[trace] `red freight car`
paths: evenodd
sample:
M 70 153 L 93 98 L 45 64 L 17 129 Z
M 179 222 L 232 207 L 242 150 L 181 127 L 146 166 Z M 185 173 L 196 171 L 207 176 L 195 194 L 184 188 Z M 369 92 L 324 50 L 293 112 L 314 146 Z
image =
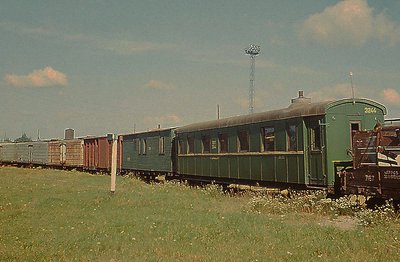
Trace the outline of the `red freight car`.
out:
M 83 163 L 84 169 L 91 171 L 109 172 L 111 168 L 112 140 L 109 140 L 106 135 L 99 137 L 90 137 L 84 138 L 84 159 Z M 121 162 L 119 160 L 120 145 L 121 143 L 118 138 L 118 146 L 117 153 L 118 151 L 117 163 L 118 168 Z

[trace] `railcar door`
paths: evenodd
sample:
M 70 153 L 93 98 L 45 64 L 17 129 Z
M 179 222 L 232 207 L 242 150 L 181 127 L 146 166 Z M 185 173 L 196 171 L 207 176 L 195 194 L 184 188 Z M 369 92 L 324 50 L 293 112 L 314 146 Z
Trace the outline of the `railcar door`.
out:
M 3 147 L 4 146 L 0 145 L 0 162 L 4 161 L 3 160 Z
M 60 145 L 60 164 L 65 164 L 66 160 L 66 144 L 64 143 Z
M 327 183 L 325 167 L 324 161 L 324 151 L 325 147 L 324 142 L 324 138 L 323 127 L 325 126 L 318 121 L 313 121 L 309 123 L 308 130 L 308 169 L 309 173 L 308 176 L 310 185 L 326 185 Z
M 33 159 L 33 146 L 34 145 L 30 144 L 28 146 L 28 163 L 32 163 Z

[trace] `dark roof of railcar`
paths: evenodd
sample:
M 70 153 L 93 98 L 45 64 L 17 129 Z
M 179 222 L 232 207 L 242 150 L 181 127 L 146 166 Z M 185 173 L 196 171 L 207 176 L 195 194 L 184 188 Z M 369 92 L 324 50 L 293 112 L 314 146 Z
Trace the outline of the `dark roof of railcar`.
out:
M 300 102 L 296 102 L 291 104 L 286 108 L 264 112 L 226 118 L 224 119 L 210 121 L 192 124 L 175 129 L 177 133 L 192 132 L 220 128 L 243 125 L 253 123 L 257 123 L 267 121 L 282 120 L 300 117 L 307 117 L 312 116 L 325 115 L 327 109 L 345 103 L 366 103 L 379 108 L 386 114 L 386 108 L 382 105 L 374 101 L 366 99 L 359 98 L 354 100 L 350 99 L 344 99 L 333 101 L 328 101 L 311 103 L 310 100 L 304 99 L 306 100 L 300 99 Z
M 166 128 L 159 128 L 153 129 L 146 131 L 141 131 L 133 133 L 121 134 L 118 136 L 124 136 L 122 137 L 130 136 L 134 136 L 148 134 L 164 132 L 176 129 L 175 127 L 170 127 Z
M 183 127 L 177 128 L 177 133 L 190 132 L 211 129 L 242 125 L 266 121 L 281 120 L 309 116 L 313 116 L 324 115 L 328 104 L 332 103 L 332 101 L 324 101 L 326 102 L 306 103 L 298 103 L 292 104 L 288 107 L 283 109 L 275 110 L 247 115 L 237 116 L 227 118 L 223 119 L 210 121 L 199 123 L 191 124 Z

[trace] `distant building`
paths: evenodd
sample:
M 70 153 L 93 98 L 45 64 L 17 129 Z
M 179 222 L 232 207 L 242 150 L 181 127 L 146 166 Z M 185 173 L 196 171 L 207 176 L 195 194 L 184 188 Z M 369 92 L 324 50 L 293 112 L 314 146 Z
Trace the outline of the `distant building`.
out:
M 68 128 L 66 129 L 65 130 L 65 140 L 69 140 L 74 139 L 75 135 L 75 133 L 74 129 Z

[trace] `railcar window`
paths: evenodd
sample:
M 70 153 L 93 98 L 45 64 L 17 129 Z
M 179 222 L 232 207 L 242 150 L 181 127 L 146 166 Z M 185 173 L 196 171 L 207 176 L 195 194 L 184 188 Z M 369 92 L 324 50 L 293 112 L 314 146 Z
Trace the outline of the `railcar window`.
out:
M 184 145 L 183 140 L 179 139 L 181 140 L 178 140 L 178 152 L 179 154 L 183 154 L 185 153 L 184 149 Z
M 133 140 L 135 141 L 137 149 L 138 155 L 141 155 L 142 151 L 142 143 L 141 139 L 137 139 Z
M 159 137 L 159 154 L 165 154 L 165 137 Z
M 320 127 L 318 124 L 318 126 L 311 128 L 311 150 L 316 150 L 314 151 L 321 150 L 321 138 Z
M 222 153 L 228 153 L 228 136 L 225 132 L 224 134 L 220 134 L 218 135 L 219 145 L 219 152 Z
M 210 136 L 206 135 L 202 136 L 202 143 L 203 149 L 203 153 L 210 153 L 211 149 L 211 141 Z
M 249 135 L 247 131 L 239 131 L 238 134 L 239 148 L 238 146 L 239 152 L 248 152 L 249 150 Z
M 359 121 L 355 121 L 350 123 L 350 144 L 352 149 L 353 147 L 353 137 L 356 132 L 360 130 L 361 124 Z
M 142 140 L 143 144 L 142 154 L 145 155 L 146 155 L 147 151 L 147 141 L 148 140 L 144 139 Z
M 287 150 L 290 151 L 297 151 L 297 129 L 295 125 L 291 125 L 289 126 L 288 126 L 286 131 L 287 133 Z
M 262 141 L 263 151 L 274 151 L 275 149 L 275 134 L 274 127 L 265 127 L 261 129 L 262 135 Z
M 187 140 L 188 144 L 187 150 L 188 149 L 187 153 L 191 154 L 194 153 L 194 147 L 195 141 L 193 136 L 188 136 Z

